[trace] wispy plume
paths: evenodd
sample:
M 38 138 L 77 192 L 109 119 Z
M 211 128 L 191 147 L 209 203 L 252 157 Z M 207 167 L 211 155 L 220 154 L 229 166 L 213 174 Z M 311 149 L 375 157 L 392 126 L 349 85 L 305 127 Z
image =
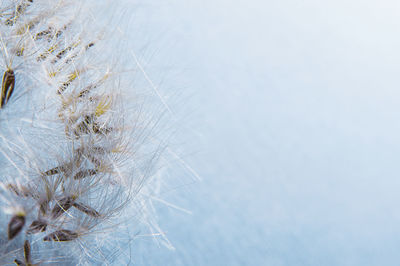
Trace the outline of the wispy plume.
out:
M 0 264 L 35 265 L 77 265 L 110 264 L 117 259 L 117 249 L 133 240 L 122 233 L 125 225 L 134 226 L 141 223 L 151 226 L 153 231 L 162 234 L 152 219 L 153 209 L 147 198 L 154 193 L 149 184 L 160 168 L 159 160 L 167 145 L 160 136 L 163 115 L 170 113 L 163 99 L 158 108 L 148 107 L 154 105 L 154 94 L 136 88 L 120 64 L 121 54 L 117 50 L 114 30 L 104 27 L 104 22 L 93 14 L 90 1 L 83 3 L 73 0 L 2 0 L 0 4 L 0 41 L 2 82 L 0 108 L 0 219 Z

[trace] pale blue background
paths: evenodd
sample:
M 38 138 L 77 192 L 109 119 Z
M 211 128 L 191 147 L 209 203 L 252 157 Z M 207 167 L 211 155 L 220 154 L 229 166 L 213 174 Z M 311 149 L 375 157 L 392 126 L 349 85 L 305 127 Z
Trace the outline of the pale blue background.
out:
M 148 48 L 136 50 L 148 61 L 147 69 L 166 96 L 171 88 L 188 97 L 177 103 L 171 100 L 171 107 L 182 120 L 182 142 L 189 152 L 184 158 L 201 176 L 202 181 L 194 182 L 184 174 L 164 195 L 169 201 L 191 211 L 191 215 L 159 205 L 159 221 L 176 250 L 171 252 L 149 240 L 135 244 L 132 258 L 141 265 L 400 265 L 400 92 L 400 1 L 314 0 L 246 0 L 157 0 L 131 2 L 134 21 L 147 21 L 139 36 L 147 36 Z

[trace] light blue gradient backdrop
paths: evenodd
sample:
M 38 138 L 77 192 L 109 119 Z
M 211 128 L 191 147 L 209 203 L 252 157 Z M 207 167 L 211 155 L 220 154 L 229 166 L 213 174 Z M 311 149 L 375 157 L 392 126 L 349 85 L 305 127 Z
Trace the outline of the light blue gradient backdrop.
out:
M 186 129 L 185 144 L 197 154 L 184 157 L 202 178 L 201 182 L 179 186 L 164 195 L 174 203 L 193 212 L 189 215 L 160 205 L 160 224 L 177 250 L 171 252 L 150 242 L 146 245 L 139 243 L 133 249 L 133 259 L 139 264 L 154 265 L 399 265 L 400 261 L 400 92 L 400 3 L 396 1 L 314 0 L 297 1 L 241 0 L 169 0 L 146 3 L 137 10 L 149 24 L 148 35 L 154 38 L 148 50 L 157 49 L 150 62 L 149 72 L 156 80 L 163 67 L 182 69 L 182 73 L 169 80 L 166 73 L 160 86 L 165 88 L 177 86 L 191 97 L 183 102 L 191 111 L 185 114 Z M 159 44 L 153 43 L 161 36 Z

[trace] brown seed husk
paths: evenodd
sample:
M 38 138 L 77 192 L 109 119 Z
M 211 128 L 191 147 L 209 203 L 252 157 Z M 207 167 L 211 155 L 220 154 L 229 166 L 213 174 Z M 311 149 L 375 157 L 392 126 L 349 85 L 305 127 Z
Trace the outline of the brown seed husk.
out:
M 44 241 L 54 241 L 59 242 L 70 241 L 74 240 L 79 237 L 78 233 L 68 230 L 63 229 L 54 232 L 48 235 L 43 238 Z
M 81 203 L 74 203 L 73 206 L 77 209 L 86 214 L 93 217 L 99 217 L 100 215 L 100 213 L 96 211 L 96 210 L 91 207 L 88 206 Z
M 25 216 L 20 214 L 16 215 L 14 215 L 11 219 L 8 225 L 8 239 L 10 240 L 12 239 L 21 231 L 25 224 Z
M 29 227 L 28 231 L 27 229 L 27 234 L 35 234 L 37 233 L 46 231 L 47 225 L 48 224 L 44 221 L 42 220 L 34 220 Z
M 3 108 L 6 103 L 7 103 L 13 92 L 15 84 L 15 77 L 14 73 L 12 69 L 7 69 L 9 70 L 5 71 L 3 76 L 2 83 L 1 99 L 0 104 L 0 108 Z
M 57 202 L 51 212 L 53 220 L 54 219 L 55 219 L 68 210 L 72 205 L 74 201 L 74 200 L 71 196 L 67 196 L 69 197 L 66 197 Z

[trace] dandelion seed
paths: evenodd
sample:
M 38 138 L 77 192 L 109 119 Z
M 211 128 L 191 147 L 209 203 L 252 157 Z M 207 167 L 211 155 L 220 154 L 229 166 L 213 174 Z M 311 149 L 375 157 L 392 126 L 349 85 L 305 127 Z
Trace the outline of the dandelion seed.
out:
M 111 132 L 112 130 L 113 129 L 105 126 L 100 126 L 96 121 L 96 116 L 94 115 L 87 115 L 84 120 L 77 125 L 74 131 L 75 137 L 79 137 L 83 134 L 88 134 L 93 132 L 93 133 L 105 135 Z
M 75 180 L 82 179 L 86 177 L 92 176 L 97 174 L 97 170 L 91 169 L 87 170 L 84 170 L 80 171 L 76 174 L 75 174 L 74 178 Z
M 77 202 L 73 203 L 73 206 L 82 212 L 90 216 L 95 217 L 100 217 L 100 213 L 95 210 L 92 208 L 88 206 L 81 203 L 75 203 Z
M 79 93 L 78 97 L 80 98 L 85 96 L 93 89 L 97 87 L 95 86 L 97 85 L 93 84 L 86 87 L 86 88 Z
M 71 196 L 67 196 L 69 197 L 64 198 L 57 202 L 57 203 L 54 207 L 51 212 L 52 218 L 54 219 L 58 218 L 62 214 L 68 210 L 72 205 L 75 199 L 75 197 Z
M 54 28 L 50 27 L 46 30 L 44 30 L 40 32 L 35 35 L 34 40 L 39 40 L 46 36 L 50 35 L 53 31 L 53 29 Z
M 28 264 L 30 264 L 31 260 L 31 248 L 29 242 L 26 240 L 25 239 L 24 246 L 24 254 L 25 262 Z
M 8 239 L 10 240 L 14 238 L 21 231 L 25 224 L 25 213 L 18 213 L 12 217 L 8 225 Z
M 11 96 L 14 89 L 15 83 L 15 77 L 14 72 L 12 69 L 8 69 L 4 74 L 3 76 L 2 85 L 1 97 L 0 108 L 4 108 L 3 107 L 8 101 Z
M 24 245 L 24 261 L 26 262 L 21 262 L 20 260 L 16 259 L 15 258 L 14 262 L 16 265 L 27 266 L 37 266 L 40 264 L 32 264 L 31 261 L 31 249 L 30 244 L 28 240 L 25 240 Z
M 49 176 L 54 175 L 60 173 L 61 169 L 61 167 L 56 167 L 54 168 L 53 168 L 43 173 L 44 175 Z
M 70 230 L 62 229 L 63 230 L 59 230 L 48 235 L 43 238 L 44 241 L 54 241 L 59 242 L 70 241 L 74 240 L 79 237 L 78 233 L 74 232 Z
M 118 52 L 98 44 L 106 35 L 107 30 L 95 31 L 99 23 L 93 23 L 96 12 L 87 12 L 86 1 L 64 1 L 0 0 L 0 53 L 4 61 L 1 90 L 0 109 L 5 107 L 13 96 L 17 101 L 5 118 L 1 128 L 2 141 L 0 145 L 2 153 L 8 160 L 4 160 L 1 197 L 4 210 L 12 212 L 7 228 L 8 239 L 13 241 L 3 243 L 7 254 L 0 253 L 0 265 L 8 265 L 13 262 L 18 265 L 31 266 L 31 244 L 38 240 L 58 242 L 72 241 L 84 236 L 83 240 L 67 246 L 72 248 L 73 252 L 61 244 L 53 245 L 39 243 L 36 250 L 45 264 L 91 265 L 96 253 L 109 250 L 109 237 L 104 245 L 97 232 L 105 233 L 110 223 L 120 224 L 128 213 L 147 218 L 151 209 L 146 206 L 143 199 L 150 189 L 146 185 L 147 178 L 151 177 L 155 159 L 159 154 L 159 142 L 154 135 L 153 113 L 148 115 L 141 98 L 128 107 L 128 112 L 124 113 L 125 100 L 120 96 L 133 89 L 131 80 L 124 80 L 122 73 L 127 72 L 115 65 L 113 52 Z M 31 116 L 32 126 L 24 128 L 20 122 Z M 25 259 L 12 257 L 22 247 Z M 124 212 L 129 203 L 135 210 Z M 17 97 L 11 95 L 17 85 Z M 127 91 L 119 91 L 128 83 Z M 119 39 L 112 35 L 112 42 Z M 22 233 L 30 242 L 24 240 Z
M 32 222 L 32 223 L 29 227 L 27 231 L 27 234 L 34 234 L 46 231 L 47 227 L 47 223 L 45 221 L 41 220 L 36 220 Z
M 55 59 L 53 59 L 51 63 L 54 64 L 66 54 L 75 48 L 80 44 L 80 41 L 78 41 L 73 44 L 67 47 L 61 51 L 57 54 Z

